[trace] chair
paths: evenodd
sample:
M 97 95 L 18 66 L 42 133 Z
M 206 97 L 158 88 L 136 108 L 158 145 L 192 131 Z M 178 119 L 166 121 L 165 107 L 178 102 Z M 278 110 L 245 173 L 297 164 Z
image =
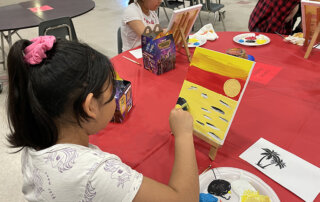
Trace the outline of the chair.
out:
M 185 3 L 184 0 L 183 1 L 175 0 L 164 0 L 163 4 L 164 2 L 165 7 L 173 9 L 178 8 L 182 5 L 184 6 L 182 7 L 185 7 Z
M 12 35 L 16 34 L 21 40 L 22 38 L 18 32 L 18 30 L 9 30 L 8 30 L 6 35 L 5 32 L 6 31 L 0 31 L 0 35 L 1 41 L 0 49 L 2 57 L 2 61 L 1 59 L 0 64 L 3 64 L 3 70 L 6 70 L 6 59 L 7 55 L 5 51 L 4 45 L 4 41 L 6 41 L 9 47 L 9 49 L 12 45 Z
M 58 38 L 61 38 L 66 39 L 72 41 L 76 41 L 78 40 L 76 34 L 72 21 L 70 17 L 61 17 L 63 18 L 59 18 L 42 22 L 39 25 L 39 34 L 40 36 L 47 35 L 52 35 Z
M 223 6 L 225 5 L 221 4 L 220 0 L 216 0 L 216 3 L 212 3 L 211 0 L 200 0 L 200 3 L 199 0 L 195 0 L 197 4 L 201 3 L 203 5 L 202 10 L 203 11 L 207 11 L 209 14 L 209 16 L 211 12 L 215 14 L 217 12 L 219 16 L 219 21 L 221 21 L 225 32 L 226 30 L 226 28 L 224 23 L 225 11 L 220 10 L 225 7 Z M 203 26 L 202 23 L 201 17 L 199 12 L 200 23 L 201 21 L 201 26 Z M 216 21 L 216 16 L 214 19 L 213 25 L 214 25 Z
M 3 70 L 7 69 L 6 68 L 6 60 L 5 62 L 6 58 L 4 47 L 4 37 L 2 32 L 0 32 L 1 44 L 1 51 L 2 55 L 1 53 L 2 59 L 0 62 L 0 64 L 3 64 Z
M 161 3 L 160 7 L 162 7 L 166 16 L 166 17 L 169 23 L 169 18 L 167 13 L 165 9 L 165 8 L 169 8 L 173 10 L 176 8 L 179 8 L 182 4 L 184 8 L 185 6 L 185 4 L 184 0 L 183 1 L 175 0 L 163 0 L 165 1 Z M 158 9 L 158 17 L 159 15 L 159 7 Z
M 118 54 L 122 53 L 122 47 L 123 45 L 121 35 L 121 27 L 119 27 L 117 31 L 117 42 L 118 50 Z
M 166 7 L 164 3 L 165 2 L 161 2 L 160 7 L 162 7 L 165 14 L 168 22 L 169 22 L 169 18 L 165 8 Z M 159 17 L 160 11 L 159 7 L 157 11 L 158 15 L 158 19 Z

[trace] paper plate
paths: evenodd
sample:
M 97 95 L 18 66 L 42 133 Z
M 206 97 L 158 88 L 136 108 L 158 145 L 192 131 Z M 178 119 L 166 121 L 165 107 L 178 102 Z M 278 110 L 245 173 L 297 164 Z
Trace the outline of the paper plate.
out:
M 204 45 L 207 41 L 207 39 L 203 36 L 194 35 L 190 35 L 188 41 L 188 47 L 196 47 Z
M 232 181 L 233 181 L 241 179 L 248 181 L 259 193 L 261 195 L 265 195 L 269 196 L 270 200 L 273 202 L 280 202 L 279 198 L 278 197 L 271 187 L 258 177 L 244 170 L 236 168 L 228 167 L 220 167 L 212 169 L 211 169 L 204 173 L 199 176 L 200 189 L 200 193 L 208 193 L 207 189 L 210 183 L 214 180 L 215 180 L 215 175 L 217 179 L 222 179 L 228 181 L 231 185 Z M 228 201 L 222 197 L 218 197 L 221 201 L 230 202 L 239 202 L 240 198 L 234 191 L 231 186 L 231 197 Z M 213 172 L 214 169 L 214 174 Z
M 250 33 L 244 33 L 246 34 L 241 34 L 234 37 L 233 40 L 234 42 L 247 46 L 257 46 L 266 45 L 266 44 L 270 43 L 270 38 L 262 34 Z

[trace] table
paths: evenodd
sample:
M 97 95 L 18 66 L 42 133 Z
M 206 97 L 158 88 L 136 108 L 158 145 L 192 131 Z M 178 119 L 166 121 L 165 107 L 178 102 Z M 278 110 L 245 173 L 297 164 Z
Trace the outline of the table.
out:
M 245 47 L 232 41 L 232 38 L 241 32 L 218 32 L 219 38 L 215 41 L 206 43 L 203 47 L 226 53 L 227 48 L 238 47 L 244 48 L 250 54 L 254 56 L 257 62 L 282 67 L 281 71 L 266 85 L 250 81 L 245 92 L 223 147 L 219 149 L 215 160 L 211 162 L 208 155 L 210 145 L 197 138 L 194 138 L 199 174 L 211 164 L 214 167 L 236 167 L 247 171 L 256 175 L 272 187 L 277 194 L 281 201 L 300 201 L 302 200 L 243 160 L 238 157 L 243 152 L 261 137 L 271 142 L 319 167 L 320 163 L 320 136 L 318 131 L 320 120 L 320 67 L 319 62 L 320 50 L 313 50 L 308 60 L 303 58 L 306 48 L 284 42 L 280 36 L 273 34 L 265 34 L 271 38 L 270 44 L 258 47 Z M 168 120 L 170 110 L 174 107 L 177 98 L 188 67 L 187 59 L 183 51 L 176 56 L 176 69 L 159 76 L 153 74 L 122 57 L 125 56 L 135 59 L 128 51 L 111 59 L 111 60 L 120 76 L 132 82 L 133 101 L 134 105 L 127 118 L 122 124 L 110 124 L 96 135 L 90 136 L 90 143 L 96 144 L 104 151 L 116 154 L 128 165 L 147 176 L 164 183 L 168 183 L 174 159 L 174 139 L 170 132 Z M 315 199 L 320 202 L 320 195 Z M 190 49 L 193 54 L 194 49 Z
M 7 39 L 8 44 L 10 48 L 12 44 L 12 34 L 17 34 L 17 30 L 22 29 L 39 26 L 40 22 L 67 16 L 71 17 L 75 17 L 83 14 L 93 9 L 95 5 L 94 1 L 90 0 L 34 0 L 32 1 L 28 1 L 1 7 L 0 8 L 0 31 L 2 54 L 2 58 L 5 60 L 4 43 L 4 39 Z M 30 8 L 37 8 L 35 12 L 31 11 Z M 3 64 L 5 70 L 5 61 L 1 62 Z M 7 34 L 3 33 L 7 30 Z M 49 8 L 53 9 L 45 10 Z

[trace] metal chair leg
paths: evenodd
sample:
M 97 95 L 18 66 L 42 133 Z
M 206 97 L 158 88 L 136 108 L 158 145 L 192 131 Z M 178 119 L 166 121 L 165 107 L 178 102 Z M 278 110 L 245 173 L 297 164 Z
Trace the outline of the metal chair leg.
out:
M 2 60 L 4 60 L 0 62 L 0 64 L 2 63 L 3 65 L 3 69 L 6 70 L 6 55 L 4 47 L 4 38 L 7 41 L 9 48 L 10 49 L 12 45 L 12 36 L 13 34 L 17 34 L 17 36 L 21 39 L 23 38 L 18 34 L 18 30 L 14 30 L 14 31 L 9 30 L 7 35 L 4 34 L 4 32 L 0 32 L 1 44 Z
M 6 59 L 5 54 L 4 45 L 4 41 L 3 37 L 4 39 L 3 32 L 0 32 L 1 44 L 2 59 L 2 61 L 0 63 L 4 64 L 3 65 L 3 70 L 6 70 L 6 60 L 5 57 Z
M 207 21 L 210 22 L 210 15 L 211 11 L 208 11 L 208 15 L 207 13 L 208 18 Z
M 199 13 L 199 18 L 201 26 L 202 28 L 203 26 L 203 24 L 201 18 L 201 10 Z
M 22 38 L 18 32 L 17 31 L 15 32 L 20 39 L 22 39 Z
M 214 26 L 217 20 L 216 13 L 213 13 L 213 17 L 212 24 Z
M 168 23 L 170 21 L 167 13 L 165 7 L 162 7 L 166 16 Z
M 221 20 L 223 27 L 224 31 L 226 31 L 225 23 L 224 22 L 224 18 L 223 20 L 224 17 L 222 12 L 217 12 L 219 13 L 219 17 Z

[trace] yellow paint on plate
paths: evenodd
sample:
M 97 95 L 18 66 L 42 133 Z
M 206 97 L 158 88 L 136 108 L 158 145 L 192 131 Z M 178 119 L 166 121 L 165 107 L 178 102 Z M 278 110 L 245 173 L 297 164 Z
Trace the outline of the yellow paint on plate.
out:
M 189 41 L 189 43 L 192 43 L 199 42 L 199 40 L 195 38 L 190 38 Z
M 257 39 L 256 42 L 258 44 L 265 44 L 266 42 L 266 40 L 262 39 Z
M 271 201 L 269 197 L 270 196 L 260 195 L 259 192 L 255 192 L 250 190 L 245 190 L 242 196 L 241 197 L 241 202 L 269 202 Z

